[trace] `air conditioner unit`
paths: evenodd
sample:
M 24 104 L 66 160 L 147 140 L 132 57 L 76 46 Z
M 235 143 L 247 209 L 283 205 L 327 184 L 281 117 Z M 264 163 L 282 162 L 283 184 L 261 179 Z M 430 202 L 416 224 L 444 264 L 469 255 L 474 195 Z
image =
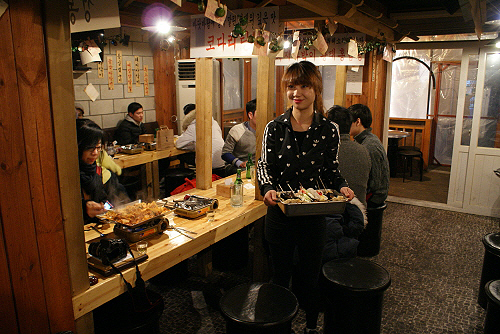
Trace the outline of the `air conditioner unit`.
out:
M 195 103 L 196 98 L 195 91 L 196 78 L 195 63 L 195 59 L 188 59 L 184 60 L 176 60 L 176 82 L 177 104 L 177 119 L 178 133 L 182 133 L 181 125 L 184 117 L 183 108 L 186 104 Z M 212 112 L 213 118 L 221 125 L 220 87 L 220 62 L 214 59 L 213 62 L 213 103 Z

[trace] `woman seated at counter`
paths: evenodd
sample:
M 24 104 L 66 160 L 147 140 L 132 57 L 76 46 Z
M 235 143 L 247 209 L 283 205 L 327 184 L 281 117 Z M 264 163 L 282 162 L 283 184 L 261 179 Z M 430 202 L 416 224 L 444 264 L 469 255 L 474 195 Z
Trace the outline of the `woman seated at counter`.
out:
M 104 203 L 109 202 L 113 205 L 120 204 L 128 199 L 125 188 L 120 184 L 116 175 L 121 173 L 121 170 L 107 154 L 103 148 L 102 142 L 104 134 L 103 130 L 93 121 L 86 119 L 77 119 L 77 136 L 79 160 L 80 180 L 84 218 L 85 224 L 94 222 L 96 216 L 105 212 L 105 208 Z

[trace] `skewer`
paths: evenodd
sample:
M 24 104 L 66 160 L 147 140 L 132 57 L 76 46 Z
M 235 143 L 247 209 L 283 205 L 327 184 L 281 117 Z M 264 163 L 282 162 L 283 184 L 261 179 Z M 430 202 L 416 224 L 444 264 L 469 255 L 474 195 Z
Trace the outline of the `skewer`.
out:
M 323 189 L 326 191 L 324 192 L 328 192 L 326 187 L 320 176 L 318 176 L 318 177 L 321 182 L 323 186 Z
M 294 192 L 294 191 L 289 184 L 287 180 L 287 184 L 290 189 L 292 192 L 293 194 Z
M 284 191 L 280 184 L 278 184 L 278 186 L 281 191 L 281 192 L 285 192 Z

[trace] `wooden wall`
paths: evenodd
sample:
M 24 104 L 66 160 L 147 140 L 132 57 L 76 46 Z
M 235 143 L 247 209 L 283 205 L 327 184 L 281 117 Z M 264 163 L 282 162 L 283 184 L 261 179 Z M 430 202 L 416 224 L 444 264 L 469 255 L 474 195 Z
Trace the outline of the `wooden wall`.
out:
M 365 55 L 365 64 L 363 67 L 363 80 L 362 95 L 347 95 L 345 108 L 358 103 L 367 105 L 371 110 L 373 119 L 372 124 L 372 132 L 382 140 L 384 132 L 385 97 L 386 93 L 387 62 L 382 59 L 382 54 L 375 54 L 375 52 L 370 52 Z
M 0 18 L 0 50 L 2 57 L 0 64 L 0 115 L 0 176 L 2 187 L 0 194 L 0 221 L 1 225 L 0 244 L 0 277 L 2 298 L 0 327 L 4 333 L 51 333 L 74 329 L 70 284 L 64 234 L 59 183 L 57 171 L 53 123 L 48 74 L 42 8 L 43 2 L 38 0 L 10 0 L 8 9 Z M 67 3 L 61 0 L 51 5 L 64 4 L 67 11 Z

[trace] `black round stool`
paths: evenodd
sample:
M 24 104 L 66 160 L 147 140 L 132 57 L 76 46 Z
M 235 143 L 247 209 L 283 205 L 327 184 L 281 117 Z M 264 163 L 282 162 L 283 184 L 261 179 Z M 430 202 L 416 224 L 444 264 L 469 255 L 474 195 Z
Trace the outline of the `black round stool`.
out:
M 280 334 L 290 334 L 292 321 L 298 311 L 298 302 L 294 294 L 289 290 L 285 288 L 274 284 L 266 283 L 247 283 L 235 287 L 227 291 L 220 300 L 220 308 L 226 320 L 226 330 L 227 334 L 255 334 L 259 333 Z
M 191 169 L 187 168 L 180 167 L 178 168 L 170 168 L 166 170 L 163 176 L 164 178 L 164 188 L 165 196 L 170 196 L 170 193 L 176 188 L 186 182 L 184 178 L 193 179 L 195 176 L 195 171 Z
M 484 334 L 496 334 L 500 333 L 500 280 L 496 280 L 490 281 L 485 285 L 485 292 L 487 300 L 487 311 L 485 321 L 484 330 Z
M 387 204 L 385 203 L 378 207 L 371 208 L 367 208 L 367 218 L 368 222 L 365 228 L 361 234 L 358 238 L 359 242 L 357 249 L 357 255 L 363 257 L 372 257 L 378 255 L 380 252 L 381 238 L 383 215 L 384 210 L 387 208 Z
M 485 252 L 484 257 L 479 289 L 478 298 L 478 302 L 481 307 L 486 308 L 487 304 L 486 297 L 486 293 L 484 288 L 486 283 L 492 280 L 500 279 L 500 233 L 492 233 L 485 235 L 482 239 L 485 248 Z
M 388 271 L 381 266 L 369 260 L 357 258 L 350 259 L 340 259 L 327 262 L 323 267 L 324 285 L 327 301 L 324 324 L 324 333 L 349 334 L 357 334 L 380 333 L 382 309 L 383 305 L 383 293 L 391 285 L 391 279 Z

